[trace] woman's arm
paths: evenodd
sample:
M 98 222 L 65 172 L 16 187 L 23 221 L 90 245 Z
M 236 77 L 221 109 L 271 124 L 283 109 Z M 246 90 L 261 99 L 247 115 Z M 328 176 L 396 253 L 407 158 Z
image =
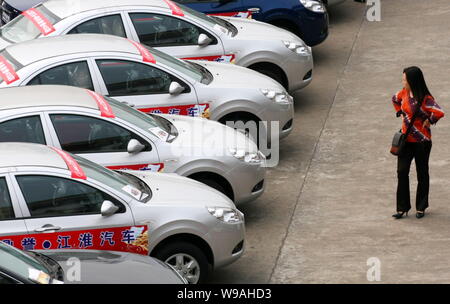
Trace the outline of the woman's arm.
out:
M 396 116 L 399 117 L 403 113 L 401 107 L 402 100 L 401 95 L 402 91 L 400 91 L 392 97 L 392 102 L 396 112 Z
M 444 112 L 439 105 L 435 102 L 434 98 L 430 97 L 428 97 L 425 101 L 423 108 L 423 109 L 426 113 L 431 124 L 436 124 L 445 114 Z

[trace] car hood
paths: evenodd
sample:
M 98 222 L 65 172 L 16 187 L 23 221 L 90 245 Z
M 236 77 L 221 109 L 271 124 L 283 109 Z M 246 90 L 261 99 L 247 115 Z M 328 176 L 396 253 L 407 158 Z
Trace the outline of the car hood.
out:
M 303 42 L 300 38 L 294 34 L 288 31 L 267 23 L 262 22 L 251 19 L 242 18 L 224 17 L 219 17 L 233 24 L 238 30 L 238 34 L 233 39 L 254 40 L 274 40 L 279 41 L 281 46 L 283 40 L 286 40 L 294 42 Z
M 206 68 L 213 75 L 214 79 L 207 87 L 236 88 L 243 88 L 250 89 L 248 88 L 263 89 L 274 89 L 280 91 L 285 91 L 281 84 L 269 77 L 253 70 L 232 64 L 220 63 L 216 62 L 195 60 L 194 62 Z
M 210 120 L 203 118 L 196 118 L 187 116 L 163 114 L 157 114 L 170 121 L 178 130 L 178 137 L 171 143 L 175 146 L 171 149 L 201 148 L 202 156 L 211 158 L 218 155 L 222 157 L 232 156 L 229 152 L 230 148 L 247 151 L 251 153 L 257 153 L 258 149 L 257 145 L 242 133 L 232 128 L 215 121 Z
M 64 282 L 70 284 L 76 283 L 87 284 L 184 284 L 183 280 L 179 277 L 173 269 L 156 259 L 146 256 L 123 252 L 88 250 L 51 250 L 49 251 L 38 251 L 38 253 L 43 254 L 58 262 L 63 269 L 65 274 Z M 68 272 L 72 271 L 75 264 L 67 263 L 69 258 L 77 258 L 80 262 L 81 269 L 81 282 L 73 282 L 67 276 Z
M 213 205 L 218 207 L 235 208 L 234 204 L 230 199 L 220 192 L 202 183 L 196 181 L 192 179 L 180 176 L 173 173 L 169 174 L 143 171 L 124 171 L 139 178 L 147 184 L 152 189 L 152 197 L 149 202 L 150 205 L 161 204 L 179 204 L 202 207 L 205 207 Z

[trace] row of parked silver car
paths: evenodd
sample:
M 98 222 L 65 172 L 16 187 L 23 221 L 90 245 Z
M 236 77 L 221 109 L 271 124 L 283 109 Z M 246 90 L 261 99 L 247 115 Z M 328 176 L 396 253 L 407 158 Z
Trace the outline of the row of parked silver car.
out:
M 255 20 L 208 16 L 168 0 L 50 0 L 26 11 L 0 28 L 0 182 L 0 282 L 88 283 L 93 282 L 205 283 L 210 271 L 234 262 L 243 254 L 245 247 L 244 215 L 235 206 L 257 199 L 264 192 L 266 167 L 279 140 L 289 135 L 293 128 L 294 105 L 291 93 L 310 84 L 313 73 L 312 50 L 300 38 L 285 30 Z M 81 267 L 81 278 L 65 278 L 69 258 L 96 265 Z M 154 262 L 152 256 L 166 263 Z

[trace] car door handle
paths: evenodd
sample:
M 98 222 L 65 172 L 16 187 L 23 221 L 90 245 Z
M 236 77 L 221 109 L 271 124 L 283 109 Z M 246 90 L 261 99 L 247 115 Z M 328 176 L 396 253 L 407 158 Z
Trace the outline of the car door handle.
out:
M 37 228 L 33 231 L 38 232 L 43 232 L 50 231 L 55 230 L 53 231 L 61 230 L 61 227 L 50 225 L 45 225 L 40 228 Z

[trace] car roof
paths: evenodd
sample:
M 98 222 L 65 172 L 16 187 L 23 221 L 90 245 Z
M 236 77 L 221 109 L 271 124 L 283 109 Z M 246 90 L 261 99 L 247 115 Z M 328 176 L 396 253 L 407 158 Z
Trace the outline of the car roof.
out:
M 88 11 L 114 7 L 127 6 L 149 6 L 162 8 L 169 9 L 168 5 L 165 1 L 161 0 L 93 0 L 50 0 L 44 3 L 44 5 L 47 8 L 54 14 L 63 19 L 75 14 Z
M 99 34 L 77 34 L 73 35 L 67 35 L 41 38 L 11 45 L 6 48 L 6 52 L 21 64 L 25 66 L 38 61 L 49 58 L 73 54 L 104 52 L 110 52 L 127 53 L 135 55 L 139 55 L 140 53 L 137 47 L 130 41 L 124 38 L 116 36 Z
M 28 143 L 13 143 L 7 142 L 5 143 L 0 143 L 0 168 L 5 167 L 19 167 L 23 166 L 44 167 L 51 167 L 68 170 L 68 166 L 62 157 L 54 150 L 48 146 Z
M 6 88 L 0 89 L 0 110 L 5 110 L 30 107 L 35 106 L 70 106 L 83 107 L 98 110 L 99 108 L 96 100 L 86 91 L 88 90 L 75 87 L 58 85 L 37 85 L 35 86 L 30 86 Z

